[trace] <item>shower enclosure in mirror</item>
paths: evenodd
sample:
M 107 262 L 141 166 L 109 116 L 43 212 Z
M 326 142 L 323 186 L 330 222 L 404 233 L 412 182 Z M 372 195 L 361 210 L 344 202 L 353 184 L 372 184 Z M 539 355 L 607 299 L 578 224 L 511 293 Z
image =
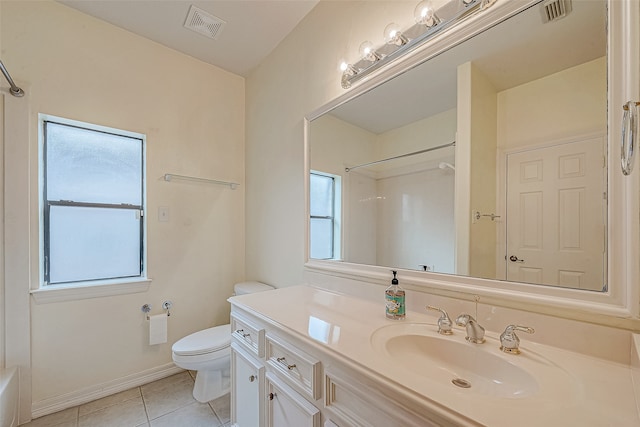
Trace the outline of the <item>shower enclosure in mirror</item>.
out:
M 570 13 L 560 19 L 544 22 L 540 2 L 483 32 L 310 121 L 307 136 L 311 173 L 318 178 L 311 189 L 310 258 L 315 258 L 597 291 L 607 290 L 607 21 L 606 1 L 573 1 Z

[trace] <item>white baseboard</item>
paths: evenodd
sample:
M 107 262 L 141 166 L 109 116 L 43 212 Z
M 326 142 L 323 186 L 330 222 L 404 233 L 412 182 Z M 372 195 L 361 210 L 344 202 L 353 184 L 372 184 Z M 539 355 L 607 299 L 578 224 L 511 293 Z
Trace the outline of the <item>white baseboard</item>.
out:
M 38 418 L 56 412 L 86 403 L 123 391 L 149 383 L 172 375 L 184 371 L 184 370 L 171 363 L 160 366 L 124 377 L 78 390 L 58 396 L 31 403 L 32 418 Z

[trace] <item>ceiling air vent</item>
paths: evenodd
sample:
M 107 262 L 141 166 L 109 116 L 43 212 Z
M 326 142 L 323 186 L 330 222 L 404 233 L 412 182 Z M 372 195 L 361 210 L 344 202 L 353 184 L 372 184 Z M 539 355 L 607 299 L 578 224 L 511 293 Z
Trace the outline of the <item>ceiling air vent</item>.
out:
M 185 22 L 184 27 L 212 39 L 217 39 L 226 23 L 227 22 L 201 9 L 191 5 L 190 9 Z
M 542 10 L 543 20 L 545 23 L 558 20 L 566 16 L 570 13 L 572 9 L 571 0 L 546 0 L 542 5 Z

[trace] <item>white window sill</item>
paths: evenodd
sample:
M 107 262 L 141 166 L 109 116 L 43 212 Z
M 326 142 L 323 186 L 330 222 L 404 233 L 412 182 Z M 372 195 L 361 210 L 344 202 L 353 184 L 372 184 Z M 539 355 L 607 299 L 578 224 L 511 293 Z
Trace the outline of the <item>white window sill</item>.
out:
M 30 291 L 37 304 L 43 304 L 103 297 L 136 293 L 146 292 L 151 284 L 151 279 L 143 278 L 137 278 L 133 279 L 124 279 L 104 281 L 93 283 L 66 285 L 51 285 Z

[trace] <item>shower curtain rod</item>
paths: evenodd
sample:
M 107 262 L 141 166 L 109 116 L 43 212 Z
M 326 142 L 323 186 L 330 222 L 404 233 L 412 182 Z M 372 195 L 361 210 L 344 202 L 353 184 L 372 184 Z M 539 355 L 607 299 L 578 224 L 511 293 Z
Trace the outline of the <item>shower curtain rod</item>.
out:
M 11 94 L 15 97 L 20 97 L 24 96 L 24 92 L 22 89 L 15 85 L 15 84 L 9 73 L 4 65 L 0 59 L 0 70 L 10 85 L 11 86 L 10 91 Z
M 351 167 L 345 167 L 345 172 L 349 172 L 352 170 L 363 167 L 372 165 L 377 164 L 388 161 L 402 158 L 424 153 L 448 147 L 455 146 L 455 140 L 453 142 L 446 144 L 430 148 L 396 156 L 376 161 L 358 165 Z

